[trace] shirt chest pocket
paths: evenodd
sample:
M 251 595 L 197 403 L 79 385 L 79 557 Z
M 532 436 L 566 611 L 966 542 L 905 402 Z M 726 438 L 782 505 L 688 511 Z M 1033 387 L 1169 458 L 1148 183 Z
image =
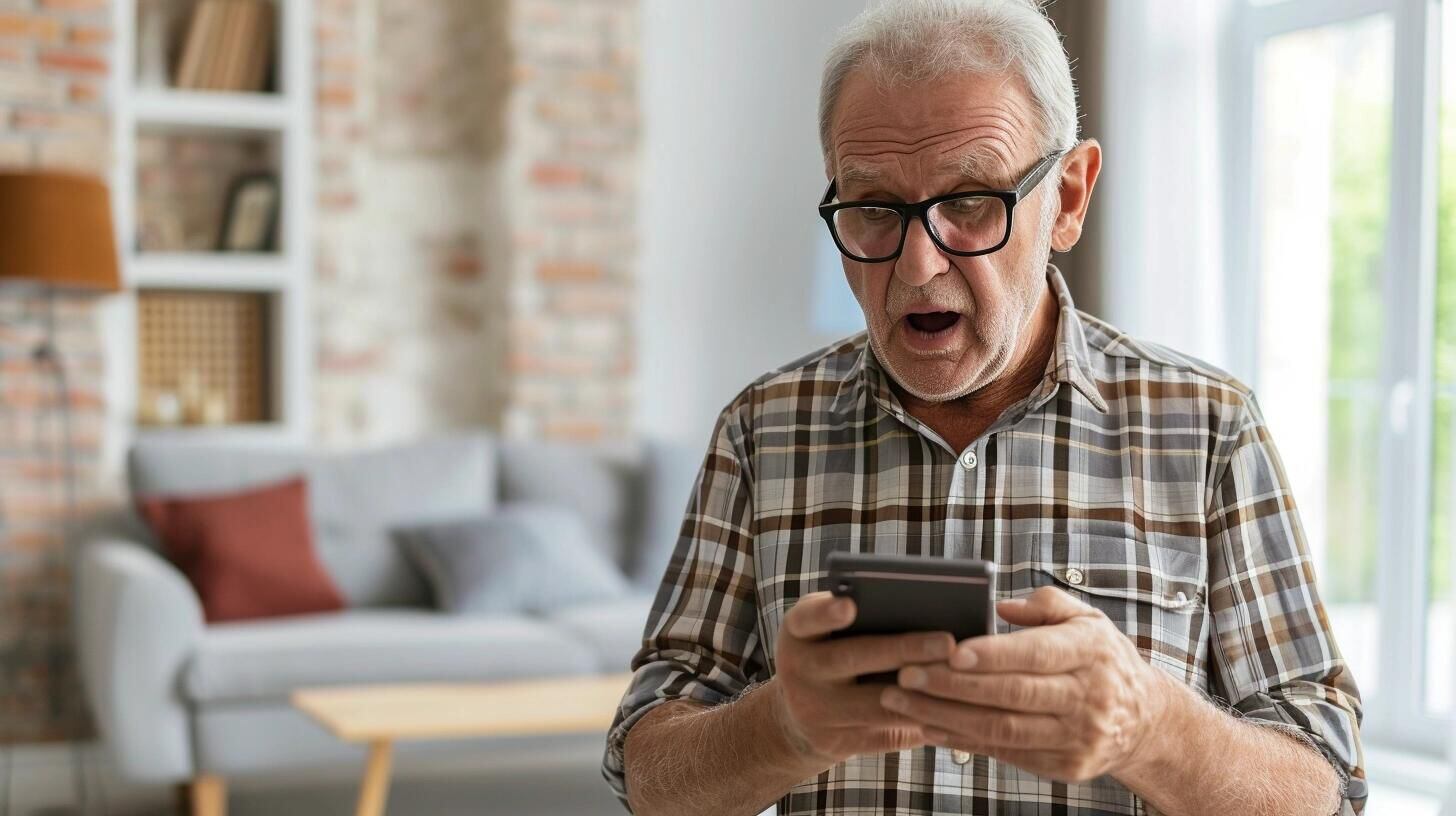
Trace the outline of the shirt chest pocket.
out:
M 1130 638 L 1144 658 L 1174 672 L 1190 683 L 1199 684 L 1206 654 L 1207 624 L 1207 562 L 1202 539 L 1149 533 L 1140 537 L 1078 534 L 1036 534 L 1013 542 L 1012 559 L 1028 568 L 1018 572 L 1026 584 L 1012 588 L 1015 594 L 1042 586 L 1054 586 L 1102 612 Z

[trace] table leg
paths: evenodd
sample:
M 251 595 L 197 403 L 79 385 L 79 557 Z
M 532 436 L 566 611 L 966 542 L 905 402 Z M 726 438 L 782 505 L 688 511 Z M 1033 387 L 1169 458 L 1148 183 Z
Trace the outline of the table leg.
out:
M 356 812 L 357 816 L 383 816 L 389 788 L 392 754 L 392 743 L 388 740 L 377 740 L 370 743 L 369 755 L 361 788 Z
M 190 783 L 190 811 L 193 816 L 225 816 L 227 807 L 226 782 L 222 776 L 211 774 L 201 774 Z

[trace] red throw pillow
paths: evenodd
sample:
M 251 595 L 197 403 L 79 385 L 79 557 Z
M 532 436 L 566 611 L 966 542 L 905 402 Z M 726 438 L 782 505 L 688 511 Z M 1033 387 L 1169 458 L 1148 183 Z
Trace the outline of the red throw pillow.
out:
M 308 515 L 306 480 L 297 479 L 236 493 L 198 496 L 144 498 L 139 501 L 139 509 L 161 541 L 165 554 L 187 576 L 200 598 L 208 623 L 338 610 L 344 608 L 343 598 L 315 555 Z

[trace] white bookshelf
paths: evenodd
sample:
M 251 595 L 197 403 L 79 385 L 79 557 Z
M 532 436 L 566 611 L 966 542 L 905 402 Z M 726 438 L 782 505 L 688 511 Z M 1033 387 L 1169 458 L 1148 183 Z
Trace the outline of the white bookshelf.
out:
M 212 291 L 282 292 L 288 289 L 295 271 L 286 257 L 271 253 L 170 253 L 153 252 L 140 254 L 132 259 L 129 281 L 133 286 L 141 288 L 183 290 L 192 289 Z
M 314 187 L 314 104 L 311 0 L 272 0 L 276 3 L 275 92 L 245 93 L 181 90 L 142 82 L 138 66 L 139 4 L 150 0 L 120 0 L 113 4 L 115 31 L 112 88 L 114 139 L 113 202 L 127 296 L 107 332 L 108 343 L 114 345 L 110 391 L 130 427 L 141 436 L 212 442 L 243 440 L 266 442 L 303 442 L 310 427 L 310 363 L 313 357 L 309 320 L 313 268 L 311 246 Z M 136 294 L 149 290 L 258 293 L 269 295 L 268 336 L 271 422 L 161 427 L 138 425 L 139 369 Z M 262 137 L 275 146 L 271 169 L 279 179 L 280 203 L 275 252 L 143 252 L 138 249 L 138 142 L 141 134 L 169 132 L 224 138 Z M 195 0 L 159 0 L 181 15 Z
M 281 133 L 287 129 L 291 112 L 289 100 L 277 94 L 138 89 L 131 100 L 134 121 L 147 125 L 244 130 L 258 130 Z

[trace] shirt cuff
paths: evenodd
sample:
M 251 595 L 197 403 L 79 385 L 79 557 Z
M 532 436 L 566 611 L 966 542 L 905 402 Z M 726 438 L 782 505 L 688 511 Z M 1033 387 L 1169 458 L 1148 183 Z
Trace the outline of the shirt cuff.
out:
M 1258 693 L 1244 699 L 1233 707 L 1231 713 L 1240 720 L 1254 726 L 1279 731 L 1318 752 L 1333 768 L 1338 779 L 1341 804 L 1336 816 L 1354 816 L 1363 812 L 1368 793 L 1363 771 L 1357 758 L 1345 756 L 1335 750 L 1324 736 L 1300 724 L 1308 715 L 1292 702 L 1264 693 Z M 1337 715 L 1349 715 L 1345 710 L 1322 701 L 1313 701 L 1316 707 L 1330 706 Z M 1358 746 L 1358 733 L 1352 736 Z M 1346 718 L 1336 715 L 1337 720 Z
M 684 673 L 682 664 L 669 661 L 659 661 L 643 665 L 638 669 L 620 705 L 607 737 L 602 767 L 603 776 L 621 803 L 631 812 L 626 795 L 625 760 L 625 744 L 628 733 L 647 713 L 666 703 L 678 700 L 689 700 L 708 706 L 718 705 L 736 699 L 753 686 L 737 689 L 731 694 L 703 682 L 701 678 Z

